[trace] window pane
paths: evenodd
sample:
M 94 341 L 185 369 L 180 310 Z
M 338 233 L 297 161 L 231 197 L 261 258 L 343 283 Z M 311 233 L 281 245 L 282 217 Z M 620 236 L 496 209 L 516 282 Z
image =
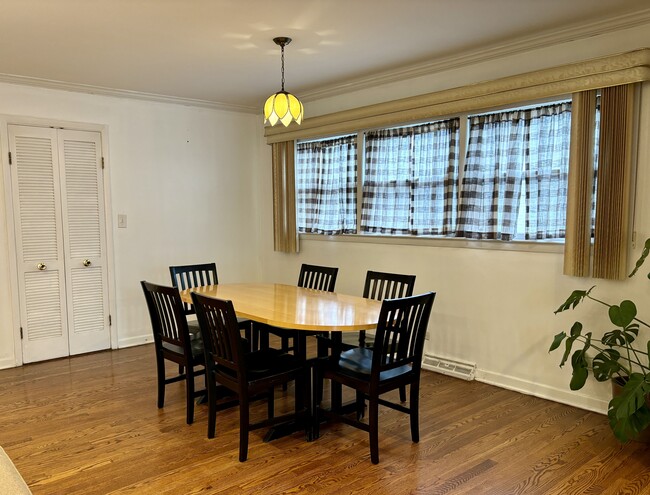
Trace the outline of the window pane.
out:
M 471 117 L 469 142 L 464 171 L 459 207 L 458 236 L 470 238 L 510 240 L 517 236 L 517 222 L 521 200 L 524 230 L 523 237 L 527 239 L 550 239 L 563 238 L 565 230 L 570 131 L 570 102 L 559 104 Z
M 373 131 L 366 134 L 365 172 L 363 182 L 362 219 L 361 232 L 418 235 L 442 235 L 453 234 L 455 225 L 458 178 L 458 160 L 459 118 L 422 125 Z
M 329 235 L 347 233 L 356 233 L 356 165 L 357 151 L 356 134 L 335 139 L 298 143 L 296 149 L 296 183 L 297 225 L 299 233 L 316 233 Z

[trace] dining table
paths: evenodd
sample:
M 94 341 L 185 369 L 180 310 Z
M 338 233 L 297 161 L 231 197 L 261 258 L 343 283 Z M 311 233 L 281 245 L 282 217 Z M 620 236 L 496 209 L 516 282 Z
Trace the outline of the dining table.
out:
M 237 316 L 251 320 L 262 328 L 266 325 L 294 331 L 294 353 L 307 362 L 307 336 L 317 333 L 328 332 L 332 341 L 332 356 L 341 352 L 341 332 L 355 332 L 376 329 L 381 307 L 381 301 L 356 296 L 305 288 L 277 283 L 231 283 L 195 287 L 180 291 L 181 298 L 184 302 L 192 304 L 191 293 L 195 292 L 211 297 L 232 301 Z M 332 399 L 333 407 L 341 407 L 341 389 L 335 386 L 332 390 Z M 312 401 L 310 397 L 298 398 L 303 401 L 308 409 Z M 266 440 L 283 435 L 271 433 Z

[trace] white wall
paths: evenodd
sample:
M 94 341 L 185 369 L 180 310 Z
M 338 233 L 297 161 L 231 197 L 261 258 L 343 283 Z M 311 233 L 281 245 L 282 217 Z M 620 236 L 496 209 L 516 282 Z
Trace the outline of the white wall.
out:
M 216 260 L 221 281 L 256 280 L 259 276 L 257 200 L 253 186 L 253 172 L 260 161 L 259 153 L 268 151 L 258 145 L 262 131 L 259 116 L 210 109 L 4 84 L 0 84 L 0 114 L 106 125 L 108 130 L 108 164 L 112 210 L 116 313 L 113 317 L 119 347 L 150 341 L 151 330 L 139 280 L 169 283 L 168 265 Z M 5 207 L 5 186 L 0 181 L 0 367 L 14 366 L 20 359 L 14 352 L 14 336 L 18 321 L 12 321 L 12 288 L 9 267 L 11 261 Z M 127 214 L 128 228 L 117 229 L 117 213 Z M 6 157 L 7 149 L 0 152 Z
M 636 300 L 642 312 L 650 300 L 650 285 L 644 275 L 630 281 L 620 282 L 573 278 L 562 275 L 562 253 L 522 252 L 478 249 L 327 241 L 302 238 L 298 256 L 273 252 L 270 210 L 265 210 L 262 236 L 264 280 L 295 283 L 300 264 L 304 262 L 340 267 L 337 292 L 360 294 L 366 270 L 371 269 L 417 274 L 416 293 L 435 289 L 437 296 L 430 324 L 431 337 L 424 352 L 477 364 L 479 380 L 595 410 L 605 411 L 609 393 L 606 384 L 589 385 L 579 393 L 569 392 L 570 365 L 563 370 L 558 368 L 560 357 L 559 351 L 549 355 L 547 351 L 554 335 L 579 319 L 598 323 L 595 329 L 607 328 L 603 311 L 600 319 L 593 316 L 598 308 L 588 305 L 575 312 L 555 316 L 553 312 L 573 290 L 598 284 L 598 295 L 619 302 L 627 297 Z M 429 92 L 650 46 L 650 28 L 646 25 L 622 31 L 516 54 L 407 81 L 309 102 L 305 105 L 307 117 Z M 643 90 L 635 228 L 640 244 L 650 235 L 648 194 L 650 190 L 650 84 L 645 83 Z M 271 205 L 270 173 L 266 171 L 258 179 L 259 194 L 267 205 Z M 631 256 L 631 265 L 640 252 L 638 245 Z

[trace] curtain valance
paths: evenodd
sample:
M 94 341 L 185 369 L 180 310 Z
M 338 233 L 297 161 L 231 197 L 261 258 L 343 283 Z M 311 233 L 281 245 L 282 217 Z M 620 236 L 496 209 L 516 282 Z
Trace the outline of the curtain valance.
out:
M 499 106 L 585 91 L 650 80 L 650 48 L 643 48 L 634 51 L 494 80 L 358 108 L 305 119 L 301 126 L 277 127 L 266 127 L 265 134 L 268 144 L 286 141 L 355 132 L 359 130 L 393 125 L 463 112 L 476 112 Z

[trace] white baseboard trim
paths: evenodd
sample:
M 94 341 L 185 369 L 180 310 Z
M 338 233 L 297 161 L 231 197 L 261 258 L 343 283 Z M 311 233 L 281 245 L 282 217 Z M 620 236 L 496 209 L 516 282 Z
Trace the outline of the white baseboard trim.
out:
M 607 414 L 608 400 L 600 399 L 566 389 L 560 389 L 510 376 L 500 374 L 483 370 L 477 369 L 476 373 L 475 380 L 492 385 L 541 398 L 561 403 L 583 409 L 602 414 Z
M 145 334 L 143 335 L 136 336 L 120 339 L 119 338 L 118 344 L 118 348 L 124 348 L 136 346 L 145 344 L 153 342 L 153 334 Z
M 0 359 L 0 369 L 4 369 L 13 368 L 17 366 L 15 358 L 3 358 L 5 359 Z

